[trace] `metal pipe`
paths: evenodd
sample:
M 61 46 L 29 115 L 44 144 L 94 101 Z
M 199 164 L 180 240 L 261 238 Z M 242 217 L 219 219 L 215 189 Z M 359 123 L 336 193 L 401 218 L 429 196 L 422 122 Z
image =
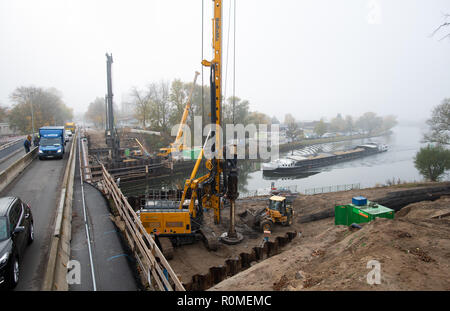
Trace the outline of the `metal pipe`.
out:
M 235 202 L 236 201 L 232 200 L 230 202 L 230 225 L 228 233 L 228 238 L 235 238 L 237 237 L 235 229 Z

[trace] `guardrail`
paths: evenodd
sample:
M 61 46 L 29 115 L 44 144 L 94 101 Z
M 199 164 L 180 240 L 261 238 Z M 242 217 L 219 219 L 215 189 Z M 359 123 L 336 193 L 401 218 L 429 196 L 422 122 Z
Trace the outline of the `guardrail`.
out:
M 24 156 L 17 160 L 6 169 L 0 172 L 0 192 L 4 190 L 26 167 L 30 164 L 37 155 L 38 151 L 38 147 L 34 147 L 30 152 L 24 155 Z
M 8 148 L 13 145 L 14 145 L 20 141 L 22 141 L 26 138 L 24 137 L 22 138 L 20 138 L 4 144 L 2 145 L 0 145 L 0 151 Z
M 360 189 L 360 183 L 355 184 L 350 184 L 338 185 L 319 187 L 301 190 L 299 189 L 298 185 L 284 186 L 277 188 L 277 190 L 284 191 L 289 191 L 293 193 L 300 193 L 306 195 L 310 195 L 326 193 L 351 190 Z M 266 196 L 270 194 L 271 190 L 270 188 L 263 188 L 265 189 L 260 189 L 249 191 L 244 193 L 240 193 L 239 199 L 250 198 L 248 197 Z
M 60 198 L 57 206 L 54 232 L 51 239 L 51 243 L 48 261 L 41 290 L 52 291 L 50 290 L 68 291 L 68 285 L 66 276 L 68 271 L 67 266 L 70 256 L 71 225 L 72 213 L 73 185 L 74 181 L 76 146 L 76 140 L 77 132 L 73 137 L 69 157 L 66 165 L 61 189 Z
M 115 181 L 102 164 L 102 191 L 108 198 L 112 198 L 122 220 L 125 224 L 124 232 L 129 244 L 131 250 L 137 260 L 140 269 L 144 274 L 149 285 L 154 286 L 156 282 L 157 289 L 164 291 L 172 291 L 174 290 L 181 291 L 185 290 L 177 275 L 176 275 L 151 236 L 147 233 L 135 211 L 132 208 L 118 186 L 116 185 Z
M 339 185 L 322 187 L 307 189 L 303 191 L 301 191 L 302 194 L 309 195 L 328 193 L 342 191 L 346 191 L 351 190 L 360 189 L 360 183 L 356 183 L 358 184 L 351 184 Z

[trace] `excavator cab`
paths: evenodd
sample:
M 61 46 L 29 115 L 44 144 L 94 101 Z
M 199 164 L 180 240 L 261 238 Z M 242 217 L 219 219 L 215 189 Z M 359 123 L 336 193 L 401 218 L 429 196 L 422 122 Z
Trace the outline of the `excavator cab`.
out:
M 269 199 L 269 210 L 278 211 L 281 215 L 285 214 L 286 210 L 286 201 L 284 197 L 274 196 Z

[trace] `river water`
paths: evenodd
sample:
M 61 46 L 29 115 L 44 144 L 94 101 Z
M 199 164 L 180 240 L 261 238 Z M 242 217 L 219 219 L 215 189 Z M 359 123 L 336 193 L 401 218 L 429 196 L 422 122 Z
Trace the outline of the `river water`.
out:
M 385 136 L 326 144 L 328 149 L 340 149 L 346 146 L 353 146 L 364 143 L 371 142 L 386 144 L 390 149 L 386 152 L 325 167 L 319 169 L 319 173 L 303 178 L 282 177 L 274 178 L 265 177 L 261 169 L 261 163 L 246 161 L 241 161 L 239 167 L 239 191 L 243 196 L 267 193 L 274 181 L 276 188 L 285 187 L 290 187 L 302 192 L 308 189 L 351 184 L 359 184 L 361 188 L 371 187 L 380 184 L 386 184 L 388 180 L 414 182 L 423 181 L 422 177 L 414 166 L 414 158 L 418 150 L 424 145 L 420 142 L 427 127 L 399 125 L 392 129 L 392 134 Z M 150 189 L 173 188 L 183 189 L 185 180 L 191 172 L 177 174 L 169 178 L 151 180 L 148 184 L 143 181 L 120 186 L 126 195 L 143 194 Z M 281 158 L 287 154 L 280 154 Z M 449 179 L 448 174 L 445 179 Z M 202 175 L 201 171 L 198 176 Z
M 414 158 L 417 152 L 424 144 L 420 142 L 426 129 L 425 127 L 403 126 L 399 125 L 392 129 L 392 134 L 385 136 L 377 137 L 369 139 L 349 141 L 343 144 L 350 145 L 356 145 L 361 143 L 374 142 L 386 144 L 390 148 L 387 152 L 329 166 L 321 168 L 318 174 L 303 178 L 281 178 L 272 179 L 264 176 L 261 170 L 255 171 L 248 174 L 245 187 L 240 189 L 243 192 L 253 192 L 256 190 L 268 189 L 273 181 L 276 187 L 288 187 L 296 186 L 299 191 L 315 188 L 349 184 L 360 184 L 361 188 L 376 186 L 378 184 L 386 184 L 388 180 L 402 181 L 423 181 L 422 177 L 414 166 Z M 335 143 L 337 148 L 344 143 Z

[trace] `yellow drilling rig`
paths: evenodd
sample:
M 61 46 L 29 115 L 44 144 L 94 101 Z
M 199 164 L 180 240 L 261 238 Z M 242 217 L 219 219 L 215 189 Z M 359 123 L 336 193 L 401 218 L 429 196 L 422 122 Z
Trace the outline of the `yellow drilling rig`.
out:
M 235 230 L 234 216 L 235 212 L 235 201 L 238 196 L 238 179 L 236 146 L 223 148 L 221 142 L 222 82 L 222 0 L 213 0 L 214 9 L 213 28 L 213 42 L 214 58 L 210 61 L 202 60 L 202 65 L 210 69 L 211 111 L 211 129 L 201 150 L 189 179 L 186 180 L 181 200 L 178 207 L 174 206 L 165 206 L 156 204 L 151 207 L 147 206 L 140 210 L 140 218 L 147 232 L 154 234 L 167 259 L 172 257 L 173 246 L 191 243 L 202 239 L 210 250 L 217 250 L 219 238 L 222 242 L 230 244 L 237 244 L 243 239 L 242 235 Z M 214 221 L 217 225 L 221 219 L 221 210 L 225 199 L 230 202 L 230 230 L 219 236 L 203 224 L 203 209 L 212 209 L 214 213 Z M 207 175 L 196 177 L 203 158 L 207 144 L 210 139 L 212 157 L 206 160 Z

